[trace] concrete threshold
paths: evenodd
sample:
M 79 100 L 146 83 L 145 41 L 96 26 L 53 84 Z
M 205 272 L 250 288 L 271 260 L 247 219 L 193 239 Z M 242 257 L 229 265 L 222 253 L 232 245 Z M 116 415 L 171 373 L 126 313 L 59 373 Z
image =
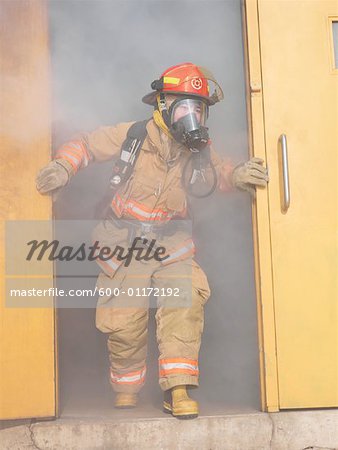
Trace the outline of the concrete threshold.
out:
M 324 410 L 293 411 L 273 413 L 264 413 L 260 412 L 241 414 L 232 414 L 212 416 L 204 416 L 188 421 L 180 421 L 172 417 L 136 419 L 126 417 L 117 419 L 98 417 L 73 417 L 62 418 L 51 421 L 37 421 L 0 430 L 0 449 L 7 450 L 39 449 L 44 450 L 91 450 L 95 449 L 138 450 L 253 450 L 338 450 L 338 409 L 326 409 Z

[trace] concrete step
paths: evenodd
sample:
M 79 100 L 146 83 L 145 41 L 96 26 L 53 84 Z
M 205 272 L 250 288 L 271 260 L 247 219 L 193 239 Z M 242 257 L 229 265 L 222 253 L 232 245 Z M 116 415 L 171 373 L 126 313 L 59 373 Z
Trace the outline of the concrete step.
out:
M 338 449 L 338 409 L 326 409 L 324 410 L 294 411 L 287 412 L 235 414 L 212 416 L 205 416 L 189 421 L 180 421 L 171 417 L 139 419 L 128 418 L 127 412 L 124 418 L 115 419 L 100 417 L 73 418 L 69 417 L 48 421 L 39 421 L 4 429 L 0 433 L 0 449 L 5 450 L 39 449 L 44 450 L 76 450 L 110 449 L 123 450 L 230 450 L 326 450 Z
M 50 421 L 40 421 L 3 429 L 0 433 L 0 449 L 5 450 L 39 449 L 44 450 L 73 450 L 77 449 L 86 450 L 100 449 L 127 450 L 265 450 L 326 450 L 338 449 L 338 409 L 327 409 L 323 410 L 295 411 L 290 412 L 234 414 L 213 416 L 204 416 L 188 421 L 180 421 L 171 417 L 140 419 L 126 418 L 115 419 L 99 417 L 73 418 L 69 417 Z

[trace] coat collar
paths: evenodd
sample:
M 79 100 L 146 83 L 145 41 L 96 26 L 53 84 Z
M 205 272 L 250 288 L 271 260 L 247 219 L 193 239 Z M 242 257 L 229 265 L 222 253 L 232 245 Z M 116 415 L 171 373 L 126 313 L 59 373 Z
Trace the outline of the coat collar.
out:
M 147 130 L 147 137 L 144 142 L 142 149 L 153 152 L 158 152 L 158 149 L 163 145 L 161 141 L 160 130 L 152 118 L 147 124 L 146 128 Z M 172 144 L 176 147 L 176 151 L 184 152 L 189 150 L 185 146 L 173 140 Z
M 147 124 L 146 126 L 147 132 L 147 138 L 146 138 L 142 147 L 145 150 L 153 152 L 157 152 L 158 150 L 157 149 L 161 146 L 160 131 L 152 118 Z

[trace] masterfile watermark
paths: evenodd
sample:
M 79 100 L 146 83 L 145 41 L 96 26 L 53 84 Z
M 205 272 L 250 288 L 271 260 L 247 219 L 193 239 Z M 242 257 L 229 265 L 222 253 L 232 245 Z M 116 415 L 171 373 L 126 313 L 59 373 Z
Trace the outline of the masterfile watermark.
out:
M 122 246 L 116 245 L 113 249 L 108 246 L 100 246 L 100 241 L 95 241 L 93 245 L 88 246 L 83 242 L 79 247 L 65 246 L 60 245 L 60 241 L 56 240 L 49 242 L 45 240 L 40 241 L 34 240 L 27 242 L 27 246 L 31 246 L 25 260 L 30 261 L 34 258 L 40 262 L 46 255 L 49 261 L 70 261 L 74 260 L 79 261 L 108 261 L 114 257 L 119 261 L 123 261 L 125 266 L 128 267 L 134 257 L 136 261 L 148 261 L 152 259 L 161 262 L 170 257 L 166 254 L 166 248 L 162 246 L 156 246 L 156 239 L 149 240 L 145 238 L 137 237 L 132 242 L 131 246 L 126 249 Z M 45 254 L 49 252 L 48 256 Z M 166 256 L 161 257 L 162 254 Z
M 6 221 L 5 263 L 6 307 L 86 308 L 109 307 L 155 307 L 190 307 L 192 295 L 192 263 L 193 247 L 190 221 L 172 221 L 169 227 L 163 228 L 158 224 L 143 226 L 138 233 L 139 222 L 135 221 L 132 233 L 124 227 L 124 223 L 117 224 L 110 221 L 78 220 L 30 221 Z

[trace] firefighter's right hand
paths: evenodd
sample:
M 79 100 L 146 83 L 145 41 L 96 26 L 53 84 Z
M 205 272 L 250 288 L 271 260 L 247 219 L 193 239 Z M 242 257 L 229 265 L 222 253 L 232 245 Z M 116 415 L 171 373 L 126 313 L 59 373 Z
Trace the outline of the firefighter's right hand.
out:
M 70 175 L 65 165 L 61 161 L 57 160 L 53 160 L 47 165 L 41 169 L 36 178 L 36 187 L 40 194 L 51 194 L 56 192 L 56 190 L 66 185 L 69 181 Z

